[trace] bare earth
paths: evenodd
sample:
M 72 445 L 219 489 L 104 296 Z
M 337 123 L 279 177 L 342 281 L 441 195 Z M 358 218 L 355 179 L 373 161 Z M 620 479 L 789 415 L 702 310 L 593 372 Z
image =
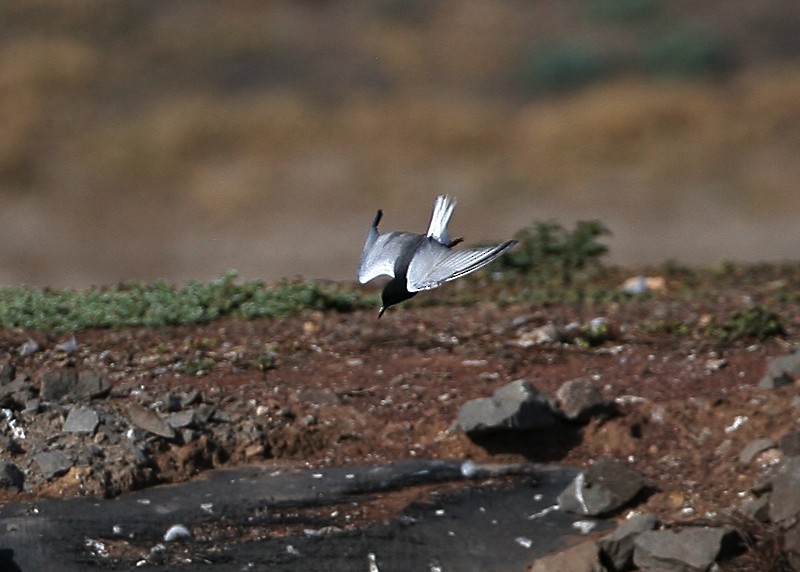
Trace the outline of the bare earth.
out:
M 69 356 L 51 349 L 67 337 L 9 330 L 0 333 L 0 349 L 13 354 L 31 336 L 41 344 L 44 351 L 16 360 L 17 368 L 36 379 L 41 370 L 66 365 L 104 369 L 114 384 L 108 404 L 118 410 L 149 395 L 197 389 L 271 427 L 255 442 L 240 438 L 234 448 L 195 443 L 164 445 L 156 454 L 157 482 L 181 482 L 212 466 L 276 463 L 316 467 L 371 464 L 411 458 L 466 459 L 493 462 L 556 462 L 581 467 L 606 454 L 629 460 L 646 478 L 653 492 L 636 508 L 655 513 L 667 522 L 706 517 L 740 505 L 752 496 L 748 488 L 767 473 L 776 460 L 767 454 L 743 464 L 738 456 L 748 441 L 764 437 L 775 439 L 800 425 L 794 398 L 799 388 L 758 389 L 768 357 L 785 354 L 797 339 L 797 312 L 789 304 L 779 309 L 787 334 L 764 341 L 746 340 L 724 345 L 697 333 L 707 320 L 743 304 L 744 290 L 687 302 L 657 297 L 604 306 L 502 306 L 486 301 L 466 306 L 412 304 L 395 308 L 378 321 L 374 310 L 349 313 L 309 312 L 292 318 L 249 322 L 226 320 L 200 326 L 78 333 L 79 350 Z M 522 377 L 550 396 L 564 381 L 588 377 L 620 410 L 614 418 L 545 431 L 473 442 L 461 432 L 449 430 L 461 405 L 470 399 L 489 396 L 502 385 Z M 572 343 L 529 344 L 532 331 L 545 324 L 585 323 L 596 316 L 608 318 L 614 337 L 592 349 Z M 379 495 L 351 515 L 354 527 L 385 520 L 430 491 L 422 487 L 398 494 Z M 4 492 L 1 500 L 110 493 L 74 471 L 25 493 Z M 689 328 L 685 335 L 649 331 L 641 325 L 666 318 Z M 205 358 L 209 370 L 188 376 L 181 364 Z M 268 349 L 274 353 L 275 362 L 259 370 L 258 359 Z

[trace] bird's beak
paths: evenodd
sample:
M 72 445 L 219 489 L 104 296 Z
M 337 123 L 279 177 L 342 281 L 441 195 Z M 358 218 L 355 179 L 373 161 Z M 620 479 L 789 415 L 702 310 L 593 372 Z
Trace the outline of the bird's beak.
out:
M 385 307 L 381 307 L 378 316 L 378 318 L 381 318 L 384 313 L 386 309 Z

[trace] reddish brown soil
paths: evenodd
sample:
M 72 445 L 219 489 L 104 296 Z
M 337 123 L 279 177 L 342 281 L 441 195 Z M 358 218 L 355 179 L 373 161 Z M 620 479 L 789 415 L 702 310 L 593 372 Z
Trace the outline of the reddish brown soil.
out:
M 243 322 L 228 320 L 201 326 L 78 333 L 82 354 L 57 359 L 82 365 L 83 356 L 107 351 L 104 362 L 115 385 L 110 401 L 124 406 L 138 386 L 163 391 L 190 387 L 257 407 L 286 423 L 253 448 L 227 452 L 208 461 L 226 465 L 280 461 L 315 466 L 379 463 L 411 457 L 461 459 L 500 462 L 532 460 L 583 466 L 605 453 L 628 459 L 645 475 L 653 491 L 643 508 L 670 520 L 700 517 L 739 505 L 749 497 L 748 487 L 769 470 L 772 457 L 758 457 L 750 464 L 739 463 L 738 454 L 752 438 L 775 437 L 800 426 L 791 402 L 798 388 L 757 389 L 768 357 L 785 353 L 795 335 L 791 320 L 788 336 L 759 343 L 745 341 L 724 347 L 703 336 L 649 335 L 640 325 L 666 313 L 694 329 L 706 319 L 701 307 L 654 300 L 586 309 L 582 307 L 535 308 L 482 303 L 470 306 L 399 307 L 377 321 L 374 311 L 345 314 L 312 312 L 286 319 Z M 459 431 L 449 431 L 460 406 L 469 399 L 487 396 L 512 379 L 526 378 L 545 394 L 552 395 L 563 382 L 580 377 L 593 380 L 607 398 L 617 401 L 620 414 L 610 419 L 511 437 L 507 435 L 475 443 Z M 524 334 L 549 321 L 561 326 L 573 321 L 584 322 L 600 314 L 609 317 L 617 334 L 594 349 L 572 344 L 542 344 L 523 347 Z M 163 453 L 177 468 L 161 477 L 179 482 L 195 474 L 201 465 L 185 461 L 193 453 L 184 447 Z M 394 494 L 362 507 L 366 517 L 384 518 L 409 501 L 408 494 Z M 206 374 L 188 375 L 164 366 L 203 357 L 215 363 Z M 15 331 L 2 333 L 2 345 L 10 350 L 32 336 L 51 346 L 57 339 L 43 334 Z M 31 373 L 54 365 L 52 355 L 46 352 L 28 357 L 22 368 Z M 68 475 L 33 494 L 73 494 Z M 274 368 L 260 371 L 257 357 L 274 350 Z

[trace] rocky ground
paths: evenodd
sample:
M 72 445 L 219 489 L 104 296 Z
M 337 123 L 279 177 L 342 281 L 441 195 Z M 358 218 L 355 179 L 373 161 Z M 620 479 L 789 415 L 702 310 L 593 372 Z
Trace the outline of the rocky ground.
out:
M 800 336 L 798 308 L 787 296 L 770 298 L 783 331 L 747 330 L 731 335 L 730 315 L 760 320 L 760 295 L 746 285 L 684 299 L 659 292 L 605 304 L 499 305 L 487 300 L 467 305 L 406 305 L 376 320 L 376 311 L 310 312 L 281 320 L 241 321 L 227 319 L 199 326 L 84 331 L 68 334 L 13 330 L 0 331 L 0 457 L 0 500 L 89 495 L 107 497 L 161 483 L 180 482 L 212 468 L 280 461 L 293 466 L 323 467 L 380 463 L 413 458 L 505 463 L 556 462 L 587 469 L 600 458 L 614 457 L 643 477 L 644 491 L 612 516 L 623 519 L 631 509 L 652 515 L 667 526 L 725 518 L 745 533 L 750 547 L 722 564 L 724 569 L 752 570 L 790 569 L 788 549 L 798 547 L 797 511 L 779 515 L 767 506 L 771 475 L 796 470 L 800 424 L 799 366 L 792 356 L 776 363 L 774 358 L 791 354 Z M 555 415 L 546 425 L 467 433 L 458 412 L 471 400 L 485 398 L 514 380 L 525 380 Z M 411 499 L 408 494 L 379 497 L 349 517 L 350 528 L 382 521 L 400 512 Z M 595 400 L 585 415 L 571 415 L 562 385 L 575 380 Z M 790 480 L 789 503 L 800 495 Z M 784 284 L 760 285 L 756 289 L 782 289 Z M 745 505 L 744 516 L 724 516 Z

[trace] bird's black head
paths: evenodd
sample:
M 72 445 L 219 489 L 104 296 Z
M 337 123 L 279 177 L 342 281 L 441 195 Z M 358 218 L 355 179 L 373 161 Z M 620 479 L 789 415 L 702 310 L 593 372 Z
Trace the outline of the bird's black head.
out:
M 388 307 L 409 299 L 417 294 L 414 292 L 409 292 L 406 287 L 405 282 L 405 277 L 393 279 L 386 284 L 381 294 L 382 304 L 378 317 L 380 318 Z

